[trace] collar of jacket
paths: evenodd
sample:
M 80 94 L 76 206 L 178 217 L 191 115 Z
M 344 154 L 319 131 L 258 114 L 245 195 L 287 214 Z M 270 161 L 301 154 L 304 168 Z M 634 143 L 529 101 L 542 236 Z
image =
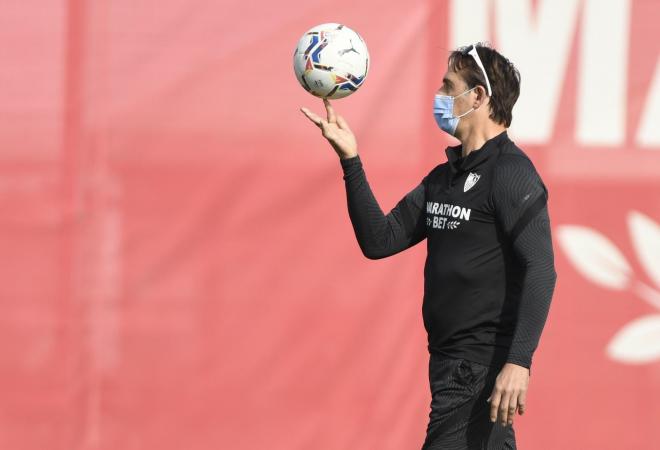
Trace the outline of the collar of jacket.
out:
M 485 142 L 483 146 L 470 152 L 466 157 L 462 158 L 462 145 L 447 147 L 445 151 L 447 156 L 449 165 L 454 176 L 458 175 L 464 172 L 472 169 L 485 161 L 495 153 L 494 149 L 501 146 L 509 141 L 506 129 L 504 131 Z

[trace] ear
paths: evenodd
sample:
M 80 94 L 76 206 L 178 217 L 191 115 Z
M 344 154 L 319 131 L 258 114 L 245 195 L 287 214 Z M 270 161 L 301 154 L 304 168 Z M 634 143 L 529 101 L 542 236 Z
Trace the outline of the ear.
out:
M 474 90 L 476 94 L 472 107 L 476 110 L 477 110 L 482 106 L 488 102 L 488 98 L 486 90 L 483 86 L 479 85 L 477 85 Z

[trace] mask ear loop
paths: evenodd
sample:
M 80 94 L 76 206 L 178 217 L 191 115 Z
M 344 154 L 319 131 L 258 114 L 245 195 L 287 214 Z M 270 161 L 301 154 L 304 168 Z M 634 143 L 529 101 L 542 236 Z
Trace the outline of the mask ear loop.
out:
M 475 110 L 476 109 L 472 108 L 471 109 L 462 114 L 458 116 L 453 117 L 455 118 L 460 118 Z
M 458 116 L 454 116 L 454 118 L 460 118 L 475 110 L 476 109 L 472 107 L 471 109 L 462 114 Z M 471 88 L 460 94 L 454 97 L 455 98 L 464 95 L 469 92 L 475 89 L 476 89 L 476 85 L 475 87 Z M 453 106 L 452 104 L 452 108 L 453 110 Z
M 483 100 L 480 105 L 476 108 L 473 109 L 476 110 L 480 109 L 483 104 Z M 477 87 L 476 85 L 475 88 Z

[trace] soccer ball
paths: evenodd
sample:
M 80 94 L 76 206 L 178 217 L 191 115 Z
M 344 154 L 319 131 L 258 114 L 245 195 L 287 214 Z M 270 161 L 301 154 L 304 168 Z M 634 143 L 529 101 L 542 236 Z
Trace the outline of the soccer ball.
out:
M 337 99 L 345 97 L 355 92 L 363 84 L 368 72 L 369 56 L 365 42 L 359 34 L 344 25 L 336 23 L 325 23 L 312 28 L 305 33 L 299 41 L 293 56 L 293 64 L 296 77 L 303 88 L 315 96 L 323 98 Z

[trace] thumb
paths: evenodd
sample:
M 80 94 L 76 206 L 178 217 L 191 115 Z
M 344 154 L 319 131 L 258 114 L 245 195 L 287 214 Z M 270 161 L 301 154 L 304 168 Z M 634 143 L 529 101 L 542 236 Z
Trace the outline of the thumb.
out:
M 350 128 L 349 128 L 348 124 L 345 119 L 341 116 L 337 116 L 336 119 L 337 123 L 341 129 L 351 132 Z
M 327 139 L 332 139 L 333 137 L 334 132 L 331 128 L 329 123 L 326 120 L 322 119 L 320 126 L 322 131 L 322 135 Z

